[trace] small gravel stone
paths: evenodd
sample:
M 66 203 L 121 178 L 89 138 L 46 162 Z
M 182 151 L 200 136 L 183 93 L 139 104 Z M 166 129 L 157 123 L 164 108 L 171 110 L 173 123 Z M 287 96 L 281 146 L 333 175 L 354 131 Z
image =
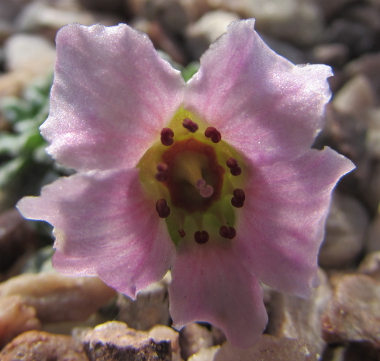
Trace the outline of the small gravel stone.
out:
M 360 264 L 358 268 L 358 273 L 364 274 L 374 278 L 380 281 L 380 251 L 376 251 L 378 252 L 373 252 L 368 254 Z
M 211 347 L 214 345 L 212 333 L 206 328 L 196 323 L 192 323 L 187 325 L 180 330 L 180 341 L 181 353 L 182 357 L 186 360 L 191 356 L 197 353 L 202 349 Z
M 9 37 L 10 37 L 14 30 L 13 28 L 13 24 L 12 23 L 0 18 L 0 44 L 3 44 L 5 40 Z
M 312 352 L 307 344 L 299 340 L 287 338 L 277 338 L 277 337 L 264 334 L 258 343 L 248 349 L 241 349 L 232 347 L 227 341 L 216 353 L 213 360 L 214 361 L 257 361 L 304 361 L 313 361 L 318 360 L 317 355 Z
M 364 247 L 365 238 L 369 222 L 369 217 L 365 209 L 359 201 L 352 197 L 347 195 L 341 194 L 336 191 L 334 193 L 330 211 L 326 225 L 326 232 L 325 239 L 321 247 L 319 255 L 319 266 L 326 268 L 341 268 L 353 266 Z
M 44 38 L 40 36 L 24 34 L 15 34 L 8 39 L 5 45 L 5 60 L 7 69 L 11 71 L 22 71 L 31 73 L 34 75 L 45 75 L 48 70 L 52 70 L 55 60 L 55 50 L 53 45 Z
M 366 145 L 371 156 L 376 158 L 378 162 L 380 159 L 380 108 L 376 108 L 368 110 L 368 125 L 366 141 Z
M 213 346 L 215 347 L 208 348 L 204 348 L 202 349 L 197 353 L 191 356 L 188 360 L 189 361 L 213 361 L 215 355 L 220 348 L 220 346 Z
M 380 282 L 368 276 L 367 275 L 343 275 L 337 282 L 334 294 L 326 309 L 322 319 L 322 325 L 323 337 L 328 343 L 355 341 L 366 342 L 376 348 L 380 348 Z
M 233 21 L 239 20 L 239 17 L 234 13 L 218 10 L 209 12 L 202 16 L 199 20 L 188 27 L 186 32 L 187 38 L 188 46 L 194 58 L 197 59 L 202 55 L 215 40 L 227 31 L 227 26 Z
M 326 275 L 320 268 L 318 274 L 321 283 L 320 286 L 314 289 L 311 297 L 307 299 L 303 299 L 295 296 L 289 296 L 273 291 L 269 312 L 269 323 L 267 329 L 268 333 L 277 337 L 285 337 L 298 339 L 307 343 L 312 351 L 321 356 L 326 345 L 321 335 L 321 328 L 322 316 L 325 308 L 332 295 L 332 291 Z
M 136 331 L 129 328 L 125 323 L 113 321 L 98 326 L 93 330 L 87 332 L 82 335 L 82 342 L 86 353 L 90 361 L 171 361 L 171 345 L 169 341 L 154 341 L 147 332 Z
M 347 46 L 343 44 L 339 43 L 334 43 L 330 44 L 319 44 L 312 49 L 312 55 L 313 63 L 327 64 L 334 67 L 341 67 L 347 62 L 349 54 L 349 50 Z
M 27 222 L 15 208 L 2 213 L 0 216 L 0 273 L 4 272 L 21 256 L 27 252 L 32 251 L 36 246 L 36 235 L 34 231 Z
M 375 218 L 371 223 L 368 230 L 368 233 L 366 245 L 366 250 L 367 252 L 371 252 L 380 251 L 380 214 L 377 214 Z
M 12 342 L 8 343 L 0 353 L 0 360 L 3 361 L 54 361 L 88 361 L 88 359 L 83 351 L 83 346 L 70 336 L 56 335 L 41 331 L 28 331 L 15 338 Z
M 371 51 L 374 47 L 376 42 L 376 36 L 370 28 L 369 24 L 347 18 L 339 18 L 334 19 L 331 23 L 331 25 L 326 28 L 322 36 L 322 42 L 333 43 L 341 43 L 346 45 L 350 50 L 350 57 L 358 57 L 363 53 Z
M 319 8 L 310 0 L 236 0 L 232 1 L 228 0 L 207 0 L 207 2 L 213 9 L 221 9 L 239 14 L 244 18 L 256 18 L 256 29 L 268 35 L 292 42 L 297 45 L 309 45 L 315 42 L 318 38 L 322 31 L 322 22 L 323 18 Z
M 365 75 L 359 74 L 354 77 L 347 82 L 336 94 L 332 102 L 333 106 L 339 111 L 343 113 L 358 117 L 358 118 L 362 117 L 369 109 L 375 106 L 377 97 L 375 92 L 370 81 Z
M 227 340 L 225 335 L 223 331 L 219 328 L 215 326 L 211 325 L 211 332 L 213 337 L 213 341 L 214 345 L 220 345 L 224 343 Z
M 33 330 L 40 330 L 41 326 L 40 321 L 36 317 L 36 311 L 33 307 L 25 305 L 22 301 L 21 296 L 10 296 L 0 297 L 0 349 L 8 342 L 12 340 L 16 336 L 26 331 Z
M 360 117 L 359 119 L 349 114 L 343 113 L 339 111 L 330 103 L 326 107 L 326 123 L 325 127 L 316 140 L 315 145 L 318 149 L 322 149 L 324 145 L 328 145 L 340 153 L 345 155 L 354 162 L 357 167 L 349 176 L 344 178 L 343 181 L 348 178 L 354 175 L 358 176 L 358 172 L 362 174 L 362 170 L 359 172 L 359 168 L 363 168 L 362 165 L 368 163 L 368 154 L 365 142 L 366 142 L 367 120 L 365 117 Z
M 355 0 L 333 0 L 335 1 L 327 0 L 316 0 L 316 2 L 320 7 L 323 11 L 325 15 L 325 17 L 330 17 L 335 14 L 347 7 L 351 4 L 357 1 Z
M 84 321 L 117 294 L 114 290 L 107 286 L 98 277 L 74 277 L 66 276 L 56 273 L 45 272 L 38 274 L 25 274 L 14 277 L 0 284 L 0 296 L 20 295 L 24 303 L 35 308 L 37 312 L 37 317 L 42 323 L 46 323 L 64 321 Z
M 2 19 L 10 21 L 14 21 L 17 15 L 22 9 L 27 4 L 31 2 L 33 0 L 20 0 L 14 1 L 4 0 L 0 0 L 0 19 Z
M 153 1 L 149 0 L 128 0 L 128 5 L 135 16 L 135 18 L 144 18 L 153 21 L 159 22 L 168 34 L 173 35 L 180 34 L 184 34 L 186 28 L 189 24 L 194 22 L 211 9 L 205 0 L 157 0 Z
M 9 71 L 0 77 L 0 96 L 9 95 L 18 95 L 31 80 L 38 77 L 46 76 L 50 70 L 52 73 L 55 60 L 55 49 L 52 43 L 51 43 L 41 36 L 25 34 L 14 34 L 8 38 L 4 46 L 5 62 L 5 67 Z
M 169 273 L 160 281 L 151 285 L 137 294 L 136 301 L 122 294 L 118 294 L 116 304 L 119 310 L 116 320 L 127 323 L 133 329 L 146 331 L 158 324 L 165 325 L 169 325 L 170 321 L 168 291 L 168 285 L 170 281 L 170 275 Z
M 164 341 L 162 340 L 169 341 L 170 341 L 171 345 L 172 353 L 172 361 L 180 361 L 182 360 L 181 356 L 181 352 L 179 342 L 179 333 L 173 329 L 173 328 L 161 325 L 157 325 L 150 329 L 148 333 L 149 337 L 150 337 L 157 342 Z
M 40 1 L 34 1 L 24 8 L 16 20 L 16 27 L 18 31 L 27 32 L 33 32 L 50 29 L 55 32 L 67 24 L 76 22 L 85 25 L 91 25 L 96 22 L 94 17 L 89 12 L 79 11 L 79 9 L 65 10 L 67 9 L 61 9 L 51 6 L 48 2 Z
M 380 90 L 380 52 L 375 54 L 366 54 L 357 59 L 352 61 L 345 66 L 344 70 L 348 77 L 352 77 L 356 75 L 361 74 L 365 75 L 371 81 L 372 85 L 375 90 L 376 94 L 379 94 Z
M 308 62 L 306 58 L 306 54 L 301 50 L 289 42 L 277 39 L 273 37 L 264 34 L 260 34 L 265 43 L 273 50 L 278 54 L 284 57 L 290 61 L 295 64 L 304 64 Z

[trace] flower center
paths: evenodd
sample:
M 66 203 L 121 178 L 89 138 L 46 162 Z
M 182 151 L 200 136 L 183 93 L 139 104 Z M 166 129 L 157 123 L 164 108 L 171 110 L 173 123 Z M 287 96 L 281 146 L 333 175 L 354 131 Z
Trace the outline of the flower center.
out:
M 172 119 L 168 126 L 162 129 L 157 141 L 148 150 L 137 165 L 140 170 L 140 179 L 146 191 L 155 201 L 157 216 L 166 220 L 169 233 L 174 243 L 178 244 L 182 239 L 190 239 L 201 245 L 207 243 L 210 239 L 222 241 L 232 240 L 237 234 L 234 227 L 236 210 L 244 206 L 245 194 L 243 190 L 246 179 L 244 162 L 242 157 L 222 139 L 222 134 L 214 127 L 209 127 L 200 119 L 193 114 L 181 108 Z
M 214 148 L 191 137 L 177 142 L 171 147 L 163 153 L 162 158 L 164 163 L 167 167 L 165 184 L 169 192 L 172 205 L 176 207 L 181 208 L 190 213 L 199 212 L 206 212 L 214 202 L 220 198 L 223 182 L 224 168 L 218 164 L 216 153 Z

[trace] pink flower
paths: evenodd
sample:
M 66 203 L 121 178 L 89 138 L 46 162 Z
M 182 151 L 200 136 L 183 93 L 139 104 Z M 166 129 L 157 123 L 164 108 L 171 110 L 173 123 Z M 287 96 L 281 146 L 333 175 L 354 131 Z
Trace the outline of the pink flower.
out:
M 140 290 L 160 279 L 171 268 L 170 311 L 176 328 L 193 321 L 207 321 L 223 329 L 232 344 L 246 348 L 258 340 L 267 322 L 260 281 L 282 292 L 307 297 L 318 282 L 316 275 L 318 250 L 321 242 L 332 189 L 341 176 L 353 169 L 352 162 L 328 148 L 320 151 L 310 148 L 318 131 L 322 128 L 324 107 L 330 96 L 326 78 L 331 76 L 330 68 L 322 65 L 296 66 L 269 49 L 254 30 L 254 20 L 231 23 L 227 32 L 202 57 L 200 71 L 186 84 L 180 74 L 158 56 L 148 37 L 123 24 L 115 27 L 70 25 L 62 29 L 57 36 L 57 63 L 49 117 L 41 128 L 42 135 L 51 143 L 48 150 L 59 163 L 77 170 L 78 174 L 58 180 L 42 189 L 42 196 L 23 198 L 17 206 L 25 217 L 47 221 L 54 226 L 55 244 L 54 267 L 62 273 L 73 275 L 97 275 L 114 288 L 132 297 Z

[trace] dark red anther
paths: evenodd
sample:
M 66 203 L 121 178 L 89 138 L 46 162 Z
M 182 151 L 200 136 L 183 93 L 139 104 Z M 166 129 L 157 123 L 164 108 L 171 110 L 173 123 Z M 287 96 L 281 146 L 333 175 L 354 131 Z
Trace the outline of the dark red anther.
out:
M 245 194 L 243 190 L 241 189 L 235 189 L 233 192 L 233 198 L 231 199 L 231 203 L 234 207 L 239 208 L 241 208 L 244 204 L 245 198 Z
M 230 169 L 230 173 L 234 176 L 236 176 L 240 175 L 242 171 L 238 164 L 238 163 L 236 159 L 231 157 L 226 162 L 227 167 Z
M 230 169 L 230 173 L 234 176 L 236 176 L 240 175 L 242 171 L 240 167 L 238 166 Z
M 195 241 L 199 244 L 203 244 L 207 243 L 209 239 L 209 235 L 207 231 L 197 231 L 196 233 L 195 231 L 194 237 Z
M 219 231 L 219 233 L 223 238 L 232 239 L 236 236 L 236 230 L 232 227 L 222 226 Z
M 190 131 L 191 133 L 195 133 L 198 129 L 198 124 L 194 122 L 190 119 L 189 118 L 185 118 L 183 121 L 183 127 Z
M 157 211 L 160 218 L 165 218 L 169 216 L 170 214 L 170 209 L 165 199 L 159 199 L 156 203 L 156 211 Z
M 159 163 L 156 167 L 157 171 L 162 172 L 167 171 L 168 167 L 169 166 L 165 163 Z
M 230 157 L 226 162 L 227 167 L 230 168 L 234 168 L 238 166 L 238 163 L 236 159 L 232 157 Z
M 205 135 L 207 138 L 211 138 L 211 139 L 213 143 L 217 143 L 220 142 L 221 138 L 221 133 L 214 127 L 208 127 L 205 131 Z
M 155 177 L 157 181 L 162 182 L 166 182 L 168 178 L 166 172 L 160 172 L 156 173 Z
M 164 146 L 168 146 L 172 145 L 174 141 L 173 136 L 174 138 L 174 133 L 172 129 L 168 128 L 163 128 L 161 132 L 161 142 Z
M 158 171 L 155 176 L 156 180 L 163 182 L 167 181 L 167 171 L 168 167 L 166 163 L 159 163 L 156 167 L 156 168 Z
M 179 234 L 182 238 L 185 237 L 185 231 L 183 229 L 179 229 L 181 230 L 178 230 Z

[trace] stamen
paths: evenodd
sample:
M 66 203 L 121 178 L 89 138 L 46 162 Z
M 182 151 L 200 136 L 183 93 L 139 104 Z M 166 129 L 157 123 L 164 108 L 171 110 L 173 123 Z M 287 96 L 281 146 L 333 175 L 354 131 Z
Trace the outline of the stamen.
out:
M 242 171 L 238 164 L 238 163 L 236 159 L 231 157 L 226 162 L 227 167 L 230 169 L 230 173 L 234 176 L 236 176 L 240 175 Z
M 159 163 L 156 167 L 156 168 L 159 172 L 163 172 L 167 170 L 168 169 L 168 165 L 165 163 Z
M 194 122 L 190 119 L 189 118 L 185 118 L 183 121 L 183 124 L 182 124 L 184 128 L 188 129 L 191 133 L 195 133 L 198 129 L 198 124 Z
M 168 167 L 166 163 L 159 163 L 156 167 L 156 168 L 158 171 L 158 172 L 155 176 L 156 180 L 163 182 L 167 181 L 167 171 Z
M 236 159 L 232 157 L 230 157 L 226 162 L 227 167 L 229 168 L 233 168 L 239 165 L 238 164 L 238 163 Z
M 195 241 L 199 244 L 203 244 L 207 243 L 209 239 L 209 235 L 207 231 L 197 231 L 196 233 L 195 231 L 194 237 Z
M 238 166 L 234 168 L 232 168 L 231 167 L 230 172 L 233 176 L 237 176 L 240 175 L 242 171 L 240 167 Z
M 161 143 L 165 146 L 169 146 L 173 144 L 174 140 L 173 141 L 174 134 L 173 130 L 170 128 L 163 128 L 161 132 Z
M 167 180 L 167 176 L 166 172 L 159 172 L 157 173 L 156 173 L 155 177 L 157 181 L 162 182 L 166 182 Z
M 211 138 L 211 139 L 213 143 L 217 143 L 220 142 L 221 138 L 221 133 L 214 127 L 208 127 L 205 131 L 205 135 L 207 138 Z
M 219 233 L 223 238 L 232 239 L 236 236 L 236 231 L 233 227 L 221 226 Z
M 165 218 L 169 216 L 170 214 L 170 209 L 165 199 L 159 199 L 156 203 L 156 211 L 157 211 L 160 218 Z
M 182 229 L 181 229 L 177 231 L 179 232 L 179 233 L 182 238 L 185 237 L 185 231 Z
M 233 196 L 235 196 L 231 199 L 231 203 L 234 207 L 238 208 L 241 208 L 244 204 L 245 198 L 245 194 L 243 190 L 241 189 L 235 189 L 233 192 Z

